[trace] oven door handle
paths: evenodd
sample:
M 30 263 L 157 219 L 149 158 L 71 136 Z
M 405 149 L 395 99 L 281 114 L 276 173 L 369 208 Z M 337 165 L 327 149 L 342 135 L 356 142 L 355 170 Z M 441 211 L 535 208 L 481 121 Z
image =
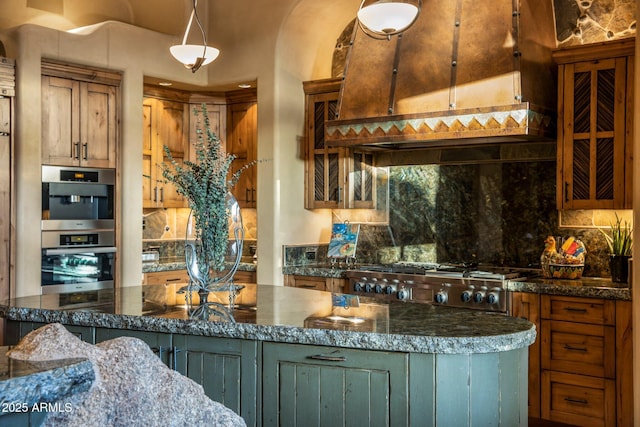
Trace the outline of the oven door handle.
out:
M 76 248 L 62 248 L 48 249 L 44 249 L 44 255 L 68 255 L 84 253 L 116 253 L 116 247 L 78 247 Z

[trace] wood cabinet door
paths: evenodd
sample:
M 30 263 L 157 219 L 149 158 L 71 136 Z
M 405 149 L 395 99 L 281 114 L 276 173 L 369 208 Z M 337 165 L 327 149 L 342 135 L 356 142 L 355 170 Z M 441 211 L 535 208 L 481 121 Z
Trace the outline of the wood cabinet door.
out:
M 142 167 L 143 181 L 142 185 L 143 201 L 143 208 L 150 208 L 157 207 L 158 202 L 157 196 L 158 186 L 162 183 L 157 178 L 156 174 L 153 144 L 154 140 L 152 125 L 152 117 L 154 109 L 153 100 L 145 99 L 143 103 L 143 148 Z
M 228 136 L 226 146 L 227 152 L 235 156 L 230 172 L 232 174 L 236 172 L 245 166 L 256 160 L 257 154 L 257 103 L 253 102 L 245 103 L 231 104 L 228 108 Z M 256 167 L 250 167 L 243 171 L 239 180 L 236 184 L 232 191 L 240 206 L 246 208 L 255 208 L 257 203 L 257 175 Z
M 542 413 L 543 419 L 584 427 L 607 427 L 616 425 L 615 406 L 615 381 L 601 378 L 550 371 L 542 371 Z
M 306 110 L 305 185 L 305 208 L 309 209 L 328 208 L 343 208 L 348 206 L 348 200 L 346 182 L 347 159 L 345 157 L 345 149 L 328 147 L 325 142 L 325 122 L 336 118 L 338 109 L 338 91 L 324 93 L 314 94 L 308 94 L 306 100 Z
M 540 296 L 532 293 L 514 292 L 511 295 L 511 305 L 512 309 L 511 316 L 516 317 L 523 318 L 535 324 L 537 333 L 535 341 L 529 348 L 529 359 L 528 376 L 529 380 L 528 387 L 528 399 L 529 417 L 540 418 L 541 410 L 540 392 L 541 378 L 541 369 L 540 363 L 541 335 L 540 302 Z
M 256 426 L 257 400 L 257 379 L 258 373 L 257 342 L 247 340 L 185 335 L 173 335 L 175 364 L 175 369 L 182 374 L 203 386 L 205 392 L 211 399 L 221 403 L 242 416 L 248 426 Z
M 189 158 L 189 143 L 188 139 L 189 129 L 189 121 L 188 104 L 177 102 L 163 100 L 157 104 L 156 128 L 157 136 L 156 145 L 153 147 L 157 154 L 157 179 L 163 183 L 160 187 L 159 204 L 163 207 L 187 207 L 188 203 L 187 199 L 177 192 L 176 187 L 171 183 L 166 181 L 163 176 L 161 164 L 170 165 L 169 157 L 165 153 L 165 145 L 169 150 L 172 157 L 179 165 Z
M 13 212 L 11 200 L 13 183 L 12 180 L 12 157 L 13 151 L 11 135 L 11 113 L 12 99 L 0 97 L 0 298 L 4 300 L 14 296 L 10 293 L 11 259 L 12 249 L 14 244 L 12 241 L 12 228 L 14 224 Z M 0 324 L 0 328 L 4 325 Z
M 113 86 L 93 83 L 81 83 L 80 88 L 80 109 L 79 113 L 80 121 L 80 164 L 87 167 L 110 168 L 116 168 L 116 147 L 118 139 L 117 130 L 118 115 L 117 96 L 117 88 Z
M 365 351 L 338 348 L 264 342 L 263 347 L 263 426 L 325 426 L 349 426 L 354 425 L 373 426 L 408 425 L 408 355 L 401 353 Z
M 348 181 L 349 208 L 368 209 L 376 208 L 376 169 L 374 163 L 374 155 L 371 153 L 360 152 L 350 150 L 348 176 Z
M 172 157 L 179 165 L 190 157 L 189 140 L 189 105 L 185 103 L 149 97 L 145 97 L 143 104 L 143 207 L 147 208 L 162 207 L 188 207 L 188 202 L 186 198 L 178 193 L 176 187 L 165 179 L 163 175 L 163 165 L 169 165 L 170 161 L 165 152 L 165 145 L 169 150 Z
M 81 146 L 81 140 L 79 123 L 80 119 L 80 82 L 69 79 L 50 76 L 42 76 L 42 163 L 51 165 L 72 166 L 79 166 Z
M 190 161 L 197 162 L 195 145 L 200 137 L 205 142 L 207 137 L 202 108 L 203 104 L 206 108 L 207 116 L 209 120 L 209 125 L 210 129 L 223 144 L 226 148 L 227 132 L 227 108 L 226 104 L 218 103 L 203 102 L 201 103 L 191 103 L 189 107 L 189 125 Z
M 558 206 L 564 209 L 621 209 L 626 207 L 625 200 L 625 153 L 627 133 L 625 129 L 627 100 L 627 57 L 614 58 L 565 64 L 560 67 L 560 80 L 562 99 L 560 107 L 561 115 L 558 150 Z
M 82 82 L 76 80 L 44 75 L 42 79 L 42 160 L 43 164 L 108 168 L 116 168 L 116 149 L 118 138 L 118 127 L 117 123 L 118 105 L 117 87 L 103 84 Z

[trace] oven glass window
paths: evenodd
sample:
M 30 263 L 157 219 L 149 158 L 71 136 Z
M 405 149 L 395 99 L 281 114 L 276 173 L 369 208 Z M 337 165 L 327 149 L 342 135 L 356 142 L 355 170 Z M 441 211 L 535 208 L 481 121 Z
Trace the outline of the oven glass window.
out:
M 113 280 L 113 269 L 114 253 L 98 253 L 87 252 L 83 253 L 52 255 L 42 255 L 42 286 L 51 285 L 98 282 Z

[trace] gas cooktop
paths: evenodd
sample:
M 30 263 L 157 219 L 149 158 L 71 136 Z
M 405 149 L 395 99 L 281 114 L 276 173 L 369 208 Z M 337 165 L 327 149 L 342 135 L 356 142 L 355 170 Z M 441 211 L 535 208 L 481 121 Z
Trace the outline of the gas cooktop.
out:
M 525 269 L 502 267 L 474 264 L 457 264 L 417 263 L 403 263 L 364 265 L 359 267 L 358 271 L 383 272 L 401 274 L 410 274 L 443 277 L 475 278 L 484 279 L 509 280 L 527 277 L 529 271 Z

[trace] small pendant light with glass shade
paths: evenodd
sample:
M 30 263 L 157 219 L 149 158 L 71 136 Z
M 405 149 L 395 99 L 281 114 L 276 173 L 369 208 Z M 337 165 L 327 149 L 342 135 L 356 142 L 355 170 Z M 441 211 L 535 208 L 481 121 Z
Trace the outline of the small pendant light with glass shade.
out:
M 194 73 L 202 66 L 210 63 L 217 58 L 220 52 L 219 49 L 207 45 L 206 34 L 197 13 L 197 0 L 193 0 L 193 8 L 183 38 L 182 44 L 176 45 L 170 47 L 170 53 L 188 69 Z M 187 39 L 194 17 L 202 35 L 203 45 L 187 44 Z
M 389 40 L 393 35 L 397 35 L 407 30 L 416 21 L 422 6 L 422 0 L 407 1 L 380 0 L 364 5 L 368 0 L 362 0 L 360 7 L 357 14 L 358 24 L 365 34 L 373 38 Z

